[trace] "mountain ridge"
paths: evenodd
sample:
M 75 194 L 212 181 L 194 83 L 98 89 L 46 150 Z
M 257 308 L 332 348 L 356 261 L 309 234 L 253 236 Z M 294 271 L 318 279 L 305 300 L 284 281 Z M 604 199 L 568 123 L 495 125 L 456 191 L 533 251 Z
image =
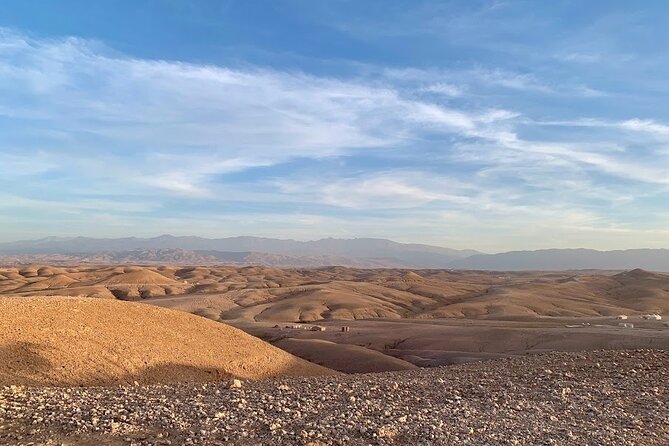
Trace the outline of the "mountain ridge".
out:
M 152 238 L 141 238 L 131 237 L 108 239 L 82 237 L 64 238 L 48 238 L 5 243 L 0 244 L 0 254 L 10 255 L 59 254 L 94 254 L 108 252 L 123 252 L 137 250 L 151 250 L 178 249 L 196 252 L 225 252 L 229 253 L 238 252 L 280 255 L 299 258 L 314 256 L 333 256 L 338 258 L 337 264 L 354 264 L 356 259 L 389 259 L 391 266 L 440 267 L 447 267 L 452 260 L 479 253 L 473 250 L 459 250 L 419 244 L 404 244 L 385 239 L 373 238 L 340 239 L 328 238 L 312 241 L 302 241 L 245 236 L 211 239 L 193 236 L 180 236 L 163 235 Z M 383 262 L 376 262 L 379 266 L 383 266 Z M 301 262 L 308 266 L 309 262 Z
M 585 248 L 522 250 L 491 254 L 466 249 L 461 250 L 416 243 L 402 243 L 380 238 L 356 238 L 348 239 L 326 238 L 308 241 L 247 236 L 210 239 L 196 236 L 174 236 L 165 234 L 150 238 L 127 237 L 121 238 L 54 237 L 5 243 L 0 243 L 0 256 L 21 256 L 24 260 L 37 255 L 36 261 L 50 260 L 38 256 L 69 256 L 71 261 L 79 260 L 92 263 L 163 263 L 265 265 L 279 267 L 301 267 L 346 266 L 368 268 L 436 268 L 511 271 L 531 270 L 543 271 L 576 270 L 580 269 L 629 270 L 637 268 L 662 272 L 669 272 L 669 248 L 647 248 L 605 251 Z
M 669 272 L 669 249 L 659 248 L 646 248 L 604 251 L 584 248 L 569 248 L 555 249 L 525 250 L 513 251 L 494 254 L 478 254 L 453 261 L 452 267 L 462 269 L 499 270 L 516 271 L 528 270 L 543 271 L 550 271 L 578 269 L 627 270 L 641 268 L 652 271 Z

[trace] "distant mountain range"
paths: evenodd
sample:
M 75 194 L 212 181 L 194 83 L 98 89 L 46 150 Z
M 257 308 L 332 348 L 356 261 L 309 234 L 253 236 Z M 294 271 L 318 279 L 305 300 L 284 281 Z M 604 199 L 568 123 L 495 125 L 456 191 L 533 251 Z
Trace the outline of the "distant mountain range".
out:
M 406 244 L 378 238 L 338 239 L 330 238 L 313 241 L 300 241 L 253 237 L 237 237 L 210 239 L 192 236 L 180 237 L 164 235 L 152 238 L 134 238 L 103 239 L 82 237 L 68 238 L 49 237 L 44 239 L 0 244 L 0 256 L 6 260 L 14 258 L 19 261 L 71 263 L 83 262 L 96 263 L 148 263 L 203 264 L 265 265 L 280 267 L 313 267 L 337 265 L 364 268 L 441 268 L 508 271 L 531 270 L 565 270 L 588 269 L 623 270 L 638 268 L 664 272 L 669 271 L 669 249 L 640 249 L 609 251 L 601 251 L 586 249 L 551 249 L 532 251 L 517 251 L 495 254 L 485 254 L 472 250 L 458 250 L 421 244 Z
M 669 249 L 639 249 L 604 251 L 585 249 L 546 249 L 533 251 L 517 251 L 495 254 L 477 254 L 453 261 L 451 267 L 461 269 L 496 270 L 518 271 L 523 270 L 572 270 L 581 269 L 626 270 L 640 268 L 652 271 L 669 272 Z
M 96 263 L 130 263 L 134 262 L 167 263 L 206 263 L 261 264 L 275 266 L 305 267 L 335 265 L 365 267 L 447 268 L 453 260 L 467 257 L 479 253 L 473 250 L 458 250 L 419 244 L 403 244 L 384 239 L 367 238 L 349 239 L 336 239 L 330 238 L 307 242 L 254 237 L 238 237 L 211 239 L 191 236 L 183 237 L 165 235 L 153 238 L 136 238 L 102 239 L 82 237 L 70 238 L 49 237 L 44 239 L 0 244 L 0 256 L 26 256 L 65 255 Z

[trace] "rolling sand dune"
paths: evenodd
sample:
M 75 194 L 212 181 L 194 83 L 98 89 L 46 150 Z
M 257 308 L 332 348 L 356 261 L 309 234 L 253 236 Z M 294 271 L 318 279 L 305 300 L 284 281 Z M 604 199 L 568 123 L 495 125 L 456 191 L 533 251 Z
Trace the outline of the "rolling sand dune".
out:
M 140 301 L 147 304 L 176 309 L 233 325 L 302 357 L 344 371 L 396 370 L 409 363 L 420 366 L 434 366 L 502 356 L 557 350 L 573 351 L 600 348 L 669 348 L 669 328 L 661 321 L 643 321 L 641 314 L 656 313 L 667 316 L 669 312 L 669 276 L 640 270 L 621 272 L 490 272 L 433 270 L 365 269 L 334 267 L 311 269 L 282 269 L 258 266 L 93 266 L 52 267 L 39 265 L 0 268 L 0 295 L 39 296 L 59 295 Z M 273 328 L 278 323 L 281 328 L 287 323 L 318 324 L 329 327 L 327 332 Z M 628 315 L 634 329 L 620 328 L 616 315 Z M 351 333 L 340 333 L 341 325 L 350 325 Z
M 337 267 L 313 269 L 280 269 L 256 266 L 246 267 L 97 267 L 93 266 L 64 268 L 31 265 L 26 267 L 0 269 L 0 293 L 10 295 L 59 295 L 101 297 L 114 297 L 124 300 L 141 300 L 159 298 L 189 297 L 193 299 L 191 303 L 177 300 L 170 301 L 188 311 L 206 313 L 211 319 L 257 321 L 290 321 L 311 322 L 325 320 L 428 318 L 490 318 L 495 319 L 533 317 L 591 317 L 650 312 L 662 313 L 669 312 L 669 276 L 637 270 L 617 274 L 553 273 L 496 273 L 385 269 L 371 270 Z M 203 307 L 196 308 L 198 301 Z
M 95 299 L 51 298 L 0 298 L 0 385 L 46 385 L 50 386 L 109 385 L 138 382 L 143 383 L 198 382 L 213 381 L 234 377 L 252 380 L 280 376 L 311 375 L 326 375 L 334 372 L 295 357 L 237 329 L 182 312 L 125 302 Z
M 141 269 L 114 275 L 100 282 L 101 285 L 117 285 L 121 284 L 126 285 L 176 285 L 176 281 L 150 269 Z
M 157 306 L 188 312 L 214 320 L 219 320 L 221 313 L 238 306 L 227 297 L 222 295 L 208 295 L 191 295 L 185 296 L 165 297 L 151 300 L 152 303 Z
M 222 320 L 233 320 L 242 319 L 260 321 L 289 321 L 310 322 L 328 319 L 346 320 L 380 318 L 401 318 L 413 313 L 421 311 L 422 306 L 429 305 L 431 301 L 421 296 L 395 290 L 390 290 L 374 284 L 355 282 L 334 281 L 324 285 L 308 285 L 265 293 L 265 298 L 250 306 L 245 305 L 238 309 L 226 312 L 221 315 Z M 256 297 L 261 293 L 255 292 Z

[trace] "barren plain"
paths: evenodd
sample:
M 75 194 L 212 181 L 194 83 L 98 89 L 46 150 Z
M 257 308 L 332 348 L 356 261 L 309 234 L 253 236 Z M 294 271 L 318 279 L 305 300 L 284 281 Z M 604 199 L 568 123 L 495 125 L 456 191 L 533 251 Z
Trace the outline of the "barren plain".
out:
M 669 276 L 640 270 L 620 272 L 575 271 L 555 273 L 527 272 L 490 272 L 435 270 L 369 269 L 334 267 L 308 269 L 281 269 L 258 266 L 241 267 L 163 266 L 25 266 L 0 268 L 0 294 L 19 297 L 36 296 L 69 296 L 131 301 L 179 310 L 237 327 L 299 357 L 341 372 L 365 372 L 399 370 L 550 351 L 645 348 L 669 349 L 669 329 L 663 320 L 646 320 L 643 315 L 669 313 Z
M 280 269 L 267 267 L 139 266 L 60 266 L 22 265 L 0 268 L 0 408 L 0 443 L 11 445 L 353 445 L 357 444 L 532 445 L 562 444 L 665 445 L 669 440 L 666 381 L 668 369 L 669 330 L 663 317 L 669 312 L 669 276 L 645 271 L 540 273 L 346 268 Z

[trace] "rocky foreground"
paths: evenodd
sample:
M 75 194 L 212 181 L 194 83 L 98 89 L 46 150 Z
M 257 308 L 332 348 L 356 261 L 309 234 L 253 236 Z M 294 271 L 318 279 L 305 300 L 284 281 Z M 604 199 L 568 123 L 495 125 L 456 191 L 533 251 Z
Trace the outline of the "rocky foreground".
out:
M 365 445 L 369 444 L 454 445 L 668 445 L 669 438 L 669 351 L 637 351 L 570 353 L 553 353 L 440 368 L 376 374 L 284 379 L 259 382 L 245 382 L 238 388 L 231 388 L 230 383 L 166 385 L 102 388 L 39 388 L 7 387 L 0 391 L 0 445 L 95 445 L 99 444 L 128 445 L 259 445 Z

